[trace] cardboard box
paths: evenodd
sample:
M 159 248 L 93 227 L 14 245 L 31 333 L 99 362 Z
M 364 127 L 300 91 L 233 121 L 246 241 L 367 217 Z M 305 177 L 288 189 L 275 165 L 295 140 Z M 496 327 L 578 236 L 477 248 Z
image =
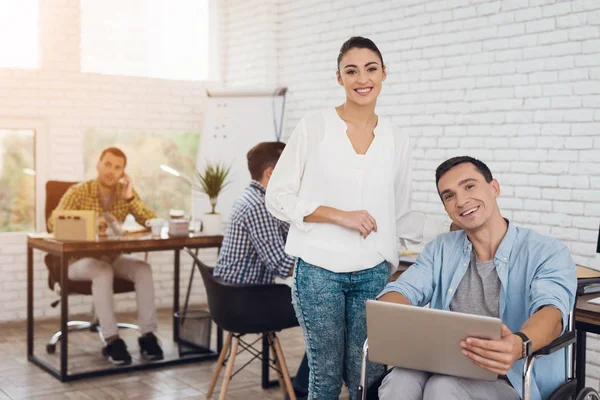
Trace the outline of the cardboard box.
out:
M 57 210 L 55 213 L 54 228 L 54 237 L 59 240 L 84 241 L 95 241 L 97 237 L 97 216 L 95 211 L 85 210 Z

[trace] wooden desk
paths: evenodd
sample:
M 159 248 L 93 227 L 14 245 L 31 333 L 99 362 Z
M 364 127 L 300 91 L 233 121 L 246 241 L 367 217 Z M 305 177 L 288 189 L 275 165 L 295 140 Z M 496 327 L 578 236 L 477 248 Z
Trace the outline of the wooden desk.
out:
M 30 235 L 27 241 L 27 354 L 28 360 L 39 366 L 63 382 L 87 377 L 104 375 L 142 369 L 155 368 L 166 365 L 171 365 L 206 359 L 216 359 L 222 345 L 221 331 L 219 331 L 217 352 L 210 351 L 204 354 L 181 357 L 179 359 L 158 361 L 139 365 L 132 365 L 81 373 L 69 374 L 67 361 L 68 357 L 68 261 L 70 257 L 87 257 L 100 255 L 109 252 L 145 252 L 170 250 L 174 251 L 174 274 L 173 313 L 179 312 L 180 303 L 180 292 L 179 288 L 180 280 L 180 250 L 184 247 L 195 249 L 202 248 L 220 248 L 224 236 L 193 235 L 182 237 L 169 237 L 155 238 L 146 233 L 126 235 L 118 239 L 105 238 L 90 242 L 60 241 L 52 238 L 38 237 Z M 34 353 L 34 320 L 33 313 L 34 299 L 33 292 L 34 286 L 33 251 L 37 249 L 55 255 L 61 259 L 61 274 L 60 278 L 61 294 L 61 309 L 60 323 L 62 334 L 60 346 L 60 370 L 37 357 Z M 179 338 L 179 325 L 173 316 L 173 338 L 176 342 Z

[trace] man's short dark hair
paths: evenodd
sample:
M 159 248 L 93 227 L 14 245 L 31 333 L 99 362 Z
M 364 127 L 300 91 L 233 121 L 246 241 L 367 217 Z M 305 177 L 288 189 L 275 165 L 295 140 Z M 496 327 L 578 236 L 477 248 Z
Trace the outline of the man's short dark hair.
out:
M 126 166 L 127 162 L 127 158 L 124 152 L 118 148 L 116 147 L 110 147 L 103 150 L 99 158 L 99 162 L 100 160 L 101 162 L 107 152 L 113 155 L 124 159 L 124 167 Z
M 487 183 L 490 183 L 493 179 L 492 173 L 487 165 L 481 161 L 472 157 L 468 156 L 457 156 L 449 159 L 445 161 L 437 167 L 435 175 L 436 177 L 436 188 L 442 176 L 453 168 L 461 164 L 466 163 L 470 163 L 474 165 L 478 172 L 482 174 Z
M 248 167 L 253 180 L 258 180 L 262 179 L 265 170 L 270 167 L 274 168 L 282 152 L 285 147 L 285 143 L 281 142 L 261 142 L 248 151 L 247 155 Z

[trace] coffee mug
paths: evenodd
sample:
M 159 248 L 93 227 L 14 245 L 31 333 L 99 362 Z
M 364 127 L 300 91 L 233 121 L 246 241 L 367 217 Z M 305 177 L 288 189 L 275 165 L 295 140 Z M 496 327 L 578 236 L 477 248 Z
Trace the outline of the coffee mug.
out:
M 155 236 L 160 236 L 161 234 L 162 227 L 163 227 L 165 222 L 164 219 L 160 218 L 154 218 L 146 221 L 145 224 L 146 226 L 151 228 L 152 235 Z

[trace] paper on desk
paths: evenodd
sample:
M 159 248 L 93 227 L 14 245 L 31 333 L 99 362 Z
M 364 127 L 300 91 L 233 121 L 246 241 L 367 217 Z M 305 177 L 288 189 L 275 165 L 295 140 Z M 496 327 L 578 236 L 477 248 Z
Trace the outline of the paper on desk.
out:
M 54 238 L 54 234 L 53 233 L 43 232 L 34 232 L 27 235 L 30 236 L 28 237 L 39 239 L 45 239 Z
M 124 234 L 128 234 L 144 232 L 149 230 L 149 229 L 143 226 L 138 225 L 136 226 L 122 226 L 122 231 Z
M 600 297 L 596 297 L 596 298 L 588 300 L 588 303 L 598 305 L 600 305 Z
M 425 246 L 424 244 L 420 244 L 408 243 L 408 244 L 407 248 L 401 245 L 399 247 L 399 256 L 415 256 L 421 253 L 423 250 Z

